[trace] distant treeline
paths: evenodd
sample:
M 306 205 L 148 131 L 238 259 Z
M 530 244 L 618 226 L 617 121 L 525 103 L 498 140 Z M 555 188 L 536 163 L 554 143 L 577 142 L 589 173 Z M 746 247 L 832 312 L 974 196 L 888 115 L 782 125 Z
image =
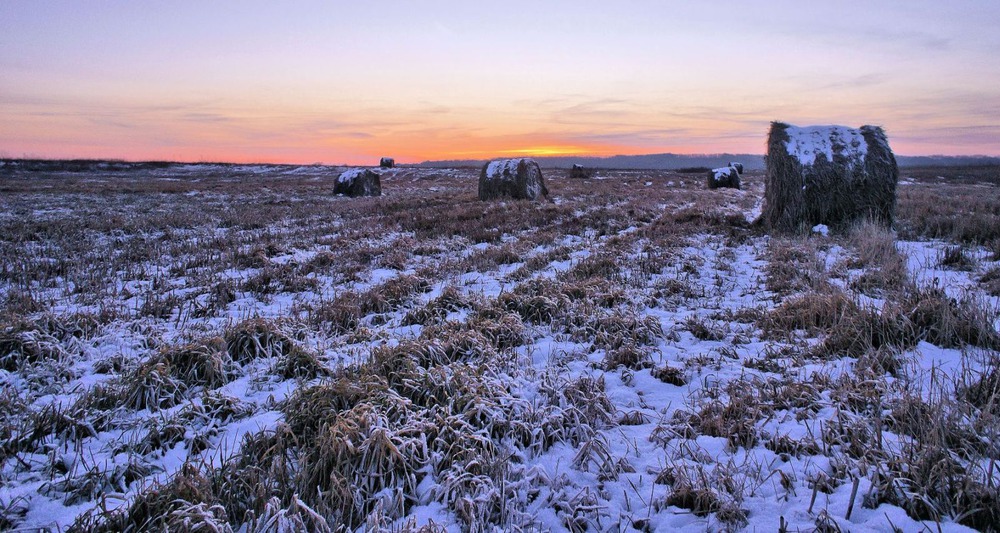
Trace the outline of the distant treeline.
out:
M 168 168 L 172 166 L 191 163 L 185 163 L 166 161 L 154 161 L 132 162 L 121 160 L 77 159 L 6 159 L 0 159 L 0 171 L 5 169 L 9 171 L 15 170 L 27 172 L 72 172 L 115 171 L 147 170 Z M 229 165 L 225 163 L 202 163 L 216 165 Z
M 948 166 L 981 166 L 1000 165 L 1000 157 L 984 156 L 896 156 L 898 165 L 902 167 Z
M 730 162 L 741 162 L 746 170 L 764 170 L 764 156 L 754 154 L 724 154 L 690 155 L 664 153 L 644 155 L 622 155 L 607 157 L 580 157 L 566 156 L 533 158 L 544 168 L 570 168 L 576 163 L 588 168 L 634 170 L 658 170 L 699 171 L 726 166 Z M 177 165 L 208 165 L 230 167 L 254 166 L 299 167 L 304 165 L 251 165 L 216 162 L 189 163 L 166 161 L 151 161 L 133 162 L 121 160 L 72 159 L 65 160 L 51 159 L 24 159 L 0 158 L 0 174 L 8 174 L 12 172 L 81 172 L 104 171 L 120 172 L 162 169 Z M 898 164 L 903 167 L 960 166 L 981 166 L 1000 165 L 1000 157 L 984 156 L 896 156 Z M 430 168 L 458 168 L 463 167 L 480 168 L 487 160 L 442 160 L 422 162 L 414 166 Z M 311 166 L 321 165 L 315 162 Z

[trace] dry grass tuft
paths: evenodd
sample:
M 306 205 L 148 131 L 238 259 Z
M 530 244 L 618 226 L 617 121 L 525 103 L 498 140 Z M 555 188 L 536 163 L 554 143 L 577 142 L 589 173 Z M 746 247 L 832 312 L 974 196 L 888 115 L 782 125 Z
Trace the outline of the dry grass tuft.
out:
M 729 402 L 711 401 L 702 406 L 695 419 L 699 433 L 715 437 L 726 438 L 730 446 L 734 449 L 740 447 L 751 448 L 757 444 L 759 437 L 756 427 L 757 416 L 754 416 L 760 412 L 759 408 L 740 399 L 732 398 Z
M 403 317 L 402 325 L 429 325 L 442 323 L 450 313 L 472 306 L 472 299 L 467 296 L 457 287 L 451 284 L 443 289 L 440 295 L 423 306 L 411 310 Z
M 766 338 L 779 338 L 795 330 L 804 330 L 809 334 L 826 332 L 834 328 L 847 316 L 855 316 L 862 312 L 859 306 L 847 295 L 840 291 L 831 289 L 824 292 L 810 292 L 787 300 L 774 309 L 766 313 L 757 323 Z
M 677 386 L 683 386 L 687 384 L 688 380 L 683 369 L 667 365 L 665 366 L 657 367 L 650 372 L 652 376 L 664 383 L 671 384 Z
M 531 341 L 527 328 L 519 315 L 507 311 L 500 302 L 494 300 L 478 307 L 466 323 L 462 325 L 452 324 L 448 329 L 461 331 L 466 329 L 478 332 L 484 337 L 498 350 L 506 350 L 523 345 Z
M 675 484 L 672 490 L 664 501 L 665 505 L 678 507 L 684 509 L 688 509 L 697 516 L 704 517 L 712 513 L 718 512 L 721 508 L 720 498 L 711 490 L 706 488 L 695 488 L 688 484 Z
M 1000 416 L 1000 353 L 993 351 L 983 353 L 984 363 L 982 369 L 976 372 L 970 371 L 963 373 L 957 388 L 959 397 L 977 408 L 989 413 Z
M 603 376 L 596 379 L 589 377 L 581 377 L 571 382 L 564 384 L 560 389 L 547 391 L 552 404 L 564 408 L 571 408 L 574 414 L 579 417 L 575 423 L 584 424 L 593 429 L 601 429 L 612 427 L 618 418 L 614 416 L 617 410 L 607 396 L 605 390 L 605 382 Z
M 97 386 L 87 400 L 93 408 L 112 405 L 138 410 L 147 409 L 154 411 L 172 407 L 181 403 L 192 388 L 214 389 L 226 384 L 235 374 L 232 360 L 226 351 L 223 339 L 217 337 L 201 342 L 173 348 L 166 347 L 135 367 L 130 368 L 117 380 L 105 387 Z
M 884 312 L 880 313 L 872 309 L 859 309 L 857 313 L 845 315 L 832 327 L 820 343 L 808 351 L 809 356 L 824 360 L 829 360 L 841 357 L 860 357 L 875 351 L 880 351 L 884 355 L 910 348 L 916 344 L 913 327 L 906 317 Z M 887 365 L 891 362 L 887 359 L 883 359 Z M 886 368 L 895 368 L 894 364 Z
M 769 241 L 768 250 L 768 263 L 765 269 L 765 286 L 769 291 L 781 295 L 821 288 L 828 284 L 828 277 L 825 271 L 825 265 L 818 258 L 813 245 L 806 240 L 789 238 L 781 239 L 774 238 Z
M 845 356 L 857 358 L 875 351 L 880 351 L 886 370 L 898 370 L 900 362 L 892 362 L 887 357 L 914 346 L 919 339 L 922 324 L 913 322 L 913 316 L 908 316 L 896 305 L 888 305 L 881 310 L 860 306 L 851 298 L 838 290 L 829 287 L 819 292 L 810 292 L 788 300 L 759 319 L 757 323 L 764 338 L 774 339 L 793 338 L 793 331 L 802 330 L 808 335 L 822 335 L 822 341 L 807 352 L 810 356 L 826 360 Z
M 307 387 L 299 388 L 283 403 L 282 410 L 291 433 L 301 439 L 311 439 L 319 430 L 323 424 L 334 421 L 340 413 L 362 402 L 387 392 L 387 386 L 385 380 L 367 374 L 339 376 L 330 381 Z
M 814 439 L 806 438 L 798 439 L 794 439 L 786 435 L 776 435 L 764 439 L 763 444 L 765 448 L 772 451 L 780 456 L 783 460 L 787 461 L 789 457 L 799 458 L 803 456 L 815 456 L 821 454 L 821 449 Z
M 284 333 L 276 322 L 259 318 L 253 318 L 226 329 L 223 336 L 227 350 L 231 357 L 240 364 L 245 364 L 261 358 L 268 358 L 291 353 L 296 348 L 294 342 Z
M 200 386 L 211 389 L 222 386 L 230 379 L 232 372 L 229 366 L 231 361 L 224 348 L 227 343 L 215 336 L 202 342 L 186 345 L 175 349 L 165 348 L 160 351 L 158 355 L 147 362 L 152 368 L 164 364 L 172 376 L 180 380 L 187 386 Z
M 654 346 L 658 338 L 663 338 L 663 331 L 659 320 L 651 316 L 641 316 L 634 311 L 618 309 L 608 314 L 601 314 L 591 320 L 581 329 L 574 332 L 574 337 L 582 341 L 591 339 L 595 347 L 613 350 L 621 348 L 626 345 L 637 346 Z
M 994 326 L 995 312 L 987 307 L 984 303 L 971 300 L 958 301 L 948 296 L 941 288 L 921 288 L 908 295 L 901 304 L 908 313 L 908 317 L 921 339 L 939 346 L 949 348 L 970 345 L 993 349 L 1000 349 L 1000 336 Z
M 711 321 L 696 315 L 691 315 L 684 321 L 684 326 L 696 339 L 704 341 L 720 341 L 725 339 L 728 334 L 727 328 L 716 322 Z
M 73 526 L 72 530 L 97 532 L 130 531 L 151 531 L 155 530 L 193 532 L 198 531 L 232 531 L 224 508 L 218 504 L 209 481 L 194 465 L 185 464 L 177 474 L 164 484 L 145 490 L 124 510 L 116 512 L 100 512 L 82 515 Z
M 305 380 L 332 376 L 333 372 L 315 354 L 293 344 L 290 350 L 279 357 L 272 370 L 273 373 L 285 379 L 294 379 Z
M 567 311 L 570 304 L 569 298 L 563 291 L 567 285 L 547 280 L 530 280 L 517 286 L 512 292 L 504 293 L 499 296 L 498 301 L 504 308 L 519 315 L 523 320 L 539 324 L 548 324 L 558 316 L 563 316 Z
M 359 328 L 363 314 L 360 294 L 350 291 L 345 291 L 332 300 L 321 301 L 318 305 L 309 308 L 309 322 L 326 332 L 335 335 L 349 334 Z
M 1000 267 L 994 267 L 987 271 L 979 278 L 979 282 L 983 285 L 987 293 L 993 296 L 1000 296 Z
M 301 468 L 298 478 L 298 490 L 307 504 L 336 523 L 342 523 L 352 528 L 359 526 L 381 501 L 381 495 L 386 494 L 392 508 L 382 510 L 394 517 L 401 516 L 406 506 L 411 505 L 416 486 L 415 473 L 419 466 L 409 454 L 405 455 L 399 449 L 404 443 L 386 427 L 386 421 L 367 405 L 360 404 L 339 414 L 335 421 L 321 427 L 314 440 L 309 443 L 301 459 Z
M 561 276 L 563 280 L 571 282 L 579 282 L 594 279 L 615 280 L 620 278 L 621 267 L 619 258 L 615 255 L 608 253 L 598 253 L 587 257 L 581 260 Z
M 847 263 L 848 268 L 864 269 L 860 276 L 850 281 L 851 288 L 862 293 L 880 297 L 890 295 L 894 295 L 900 291 L 909 290 L 911 282 L 904 255 L 897 250 L 894 234 L 886 228 L 878 224 L 863 222 L 851 228 L 848 244 L 857 253 L 857 257 Z
M 418 294 L 430 290 L 430 284 L 426 279 L 416 276 L 404 274 L 391 279 L 364 292 L 345 291 L 332 300 L 322 302 L 310 309 L 309 318 L 311 323 L 324 329 L 332 334 L 338 335 L 352 332 L 360 326 L 362 318 L 373 313 L 383 314 L 395 311 L 407 303 Z
M 0 333 L 0 368 L 7 371 L 12 372 L 22 369 L 27 365 L 46 360 L 60 360 L 67 355 L 58 339 L 52 335 L 40 329 L 35 325 L 27 321 L 19 320 L 12 324 L 4 325 Z
M 697 285 L 691 283 L 685 280 L 674 278 L 660 278 L 655 281 L 649 290 L 647 304 L 653 307 L 675 308 L 680 305 L 689 300 L 705 296 L 705 289 Z
M 602 363 L 603 370 L 613 370 L 619 367 L 624 367 L 631 370 L 639 370 L 652 368 L 654 364 L 651 357 L 651 348 L 627 344 L 615 349 L 608 350 Z
M 416 294 L 425 292 L 430 289 L 430 284 L 426 279 L 416 276 L 404 274 L 388 280 L 370 289 L 365 293 L 361 295 L 361 311 L 363 315 L 371 313 L 386 313 L 395 310 L 407 302 Z
M 969 255 L 965 247 L 961 246 L 950 246 L 943 251 L 939 263 L 940 266 L 949 269 L 963 271 L 972 271 L 976 265 L 975 259 Z
M 192 315 L 197 318 L 214 316 L 224 311 L 228 305 L 236 300 L 237 294 L 237 288 L 235 283 L 231 280 L 224 280 L 212 284 L 209 289 L 204 299 L 198 299 L 194 300 Z

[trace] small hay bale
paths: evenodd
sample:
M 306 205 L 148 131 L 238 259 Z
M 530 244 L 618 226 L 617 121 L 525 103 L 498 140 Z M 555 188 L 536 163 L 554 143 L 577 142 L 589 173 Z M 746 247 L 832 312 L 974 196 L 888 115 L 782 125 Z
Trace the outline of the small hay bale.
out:
M 898 167 L 883 130 L 879 127 L 866 125 L 856 129 L 839 126 L 794 127 L 780 122 L 772 122 L 768 140 L 766 191 L 762 217 L 767 226 L 777 231 L 794 231 L 803 225 L 810 227 L 820 224 L 841 228 L 855 220 L 866 218 L 890 226 L 894 215 Z
M 728 166 L 736 169 L 739 174 L 742 175 L 744 171 L 744 167 L 742 163 L 736 162 L 730 162 L 729 161 Z
M 379 165 L 382 168 L 394 168 L 395 162 L 393 158 L 387 157 L 381 157 Z
M 574 163 L 569 173 L 569 178 L 580 179 L 584 179 L 591 178 L 595 172 L 591 169 L 587 169 L 582 165 Z
M 480 200 L 488 200 L 507 197 L 507 198 L 537 200 L 549 195 L 539 166 L 533 159 L 522 158 L 517 159 L 494 160 L 485 164 L 480 174 L 478 194 Z
M 736 167 L 730 166 L 727 167 L 717 168 L 709 171 L 707 183 L 709 189 L 726 188 L 741 189 L 740 172 Z
M 350 169 L 340 174 L 335 185 L 334 194 L 343 194 L 350 197 L 373 196 L 381 196 L 381 191 L 380 178 L 379 174 L 369 169 L 354 168 L 356 169 Z

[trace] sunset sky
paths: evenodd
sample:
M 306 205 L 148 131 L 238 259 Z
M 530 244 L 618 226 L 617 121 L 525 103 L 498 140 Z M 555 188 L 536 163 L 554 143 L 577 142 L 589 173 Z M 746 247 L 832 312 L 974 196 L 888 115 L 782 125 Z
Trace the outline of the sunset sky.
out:
M 503 155 L 763 152 L 768 123 L 883 125 L 897 154 L 1000 155 L 1000 2 L 993 0 L 700 1 L 356 1 L 100 1 L 0 0 L 0 157 L 162 159 L 192 161 L 369 163 L 386 154 L 406 163 L 432 159 L 479 159 Z

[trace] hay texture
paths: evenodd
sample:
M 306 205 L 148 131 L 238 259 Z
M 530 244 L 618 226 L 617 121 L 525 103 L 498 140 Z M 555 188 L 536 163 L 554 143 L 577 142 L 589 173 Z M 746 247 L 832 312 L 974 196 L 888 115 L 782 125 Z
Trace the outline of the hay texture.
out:
M 867 218 L 891 226 L 894 214 L 898 167 L 883 130 L 879 127 L 866 125 L 856 129 L 839 126 L 794 127 L 780 122 L 773 122 L 770 129 L 766 159 L 767 177 L 762 219 L 767 226 L 776 231 L 795 231 L 803 225 L 825 224 L 832 227 L 842 227 L 855 220 Z
M 717 168 L 709 171 L 707 183 L 709 189 L 728 188 L 741 189 L 740 170 L 736 167 L 731 165 L 727 167 Z
M 478 193 L 480 200 L 488 200 L 504 198 L 538 200 L 547 197 L 548 193 L 539 165 L 532 159 L 523 158 L 519 159 L 508 159 L 489 161 L 483 168 L 480 175 Z
M 379 165 L 382 168 L 394 168 L 395 162 L 393 158 L 389 157 L 381 157 Z
M 356 169 L 350 169 L 340 174 L 335 185 L 334 194 L 343 194 L 350 197 L 377 196 L 381 195 L 380 175 L 369 169 L 354 168 Z
M 587 169 L 582 165 L 578 164 L 574 164 L 570 170 L 569 174 L 569 178 L 578 179 L 584 179 L 591 178 L 595 172 L 591 169 Z

